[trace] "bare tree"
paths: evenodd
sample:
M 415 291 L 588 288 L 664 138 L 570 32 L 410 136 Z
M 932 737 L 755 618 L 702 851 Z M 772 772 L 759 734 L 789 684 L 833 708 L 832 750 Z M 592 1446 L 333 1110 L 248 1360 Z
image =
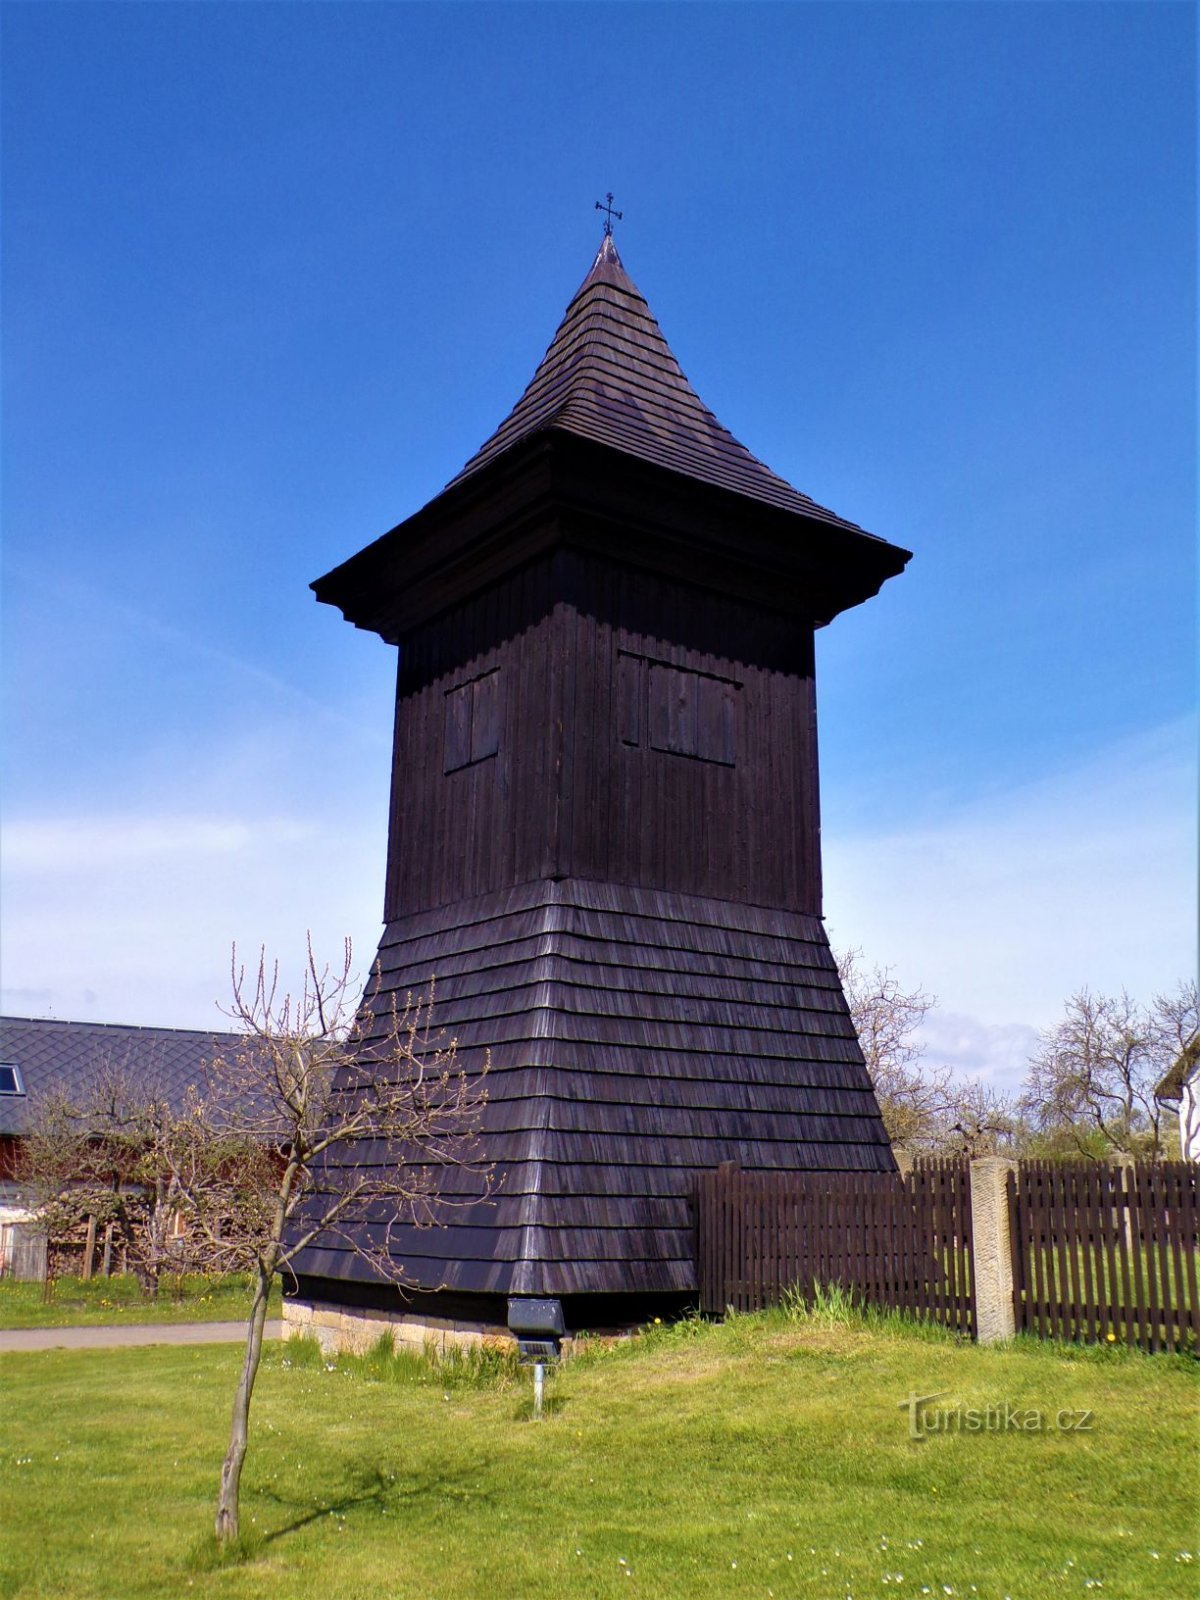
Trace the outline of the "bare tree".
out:
M 182 1271 L 188 1266 L 186 1243 L 174 1233 L 179 1197 L 161 1157 L 161 1145 L 172 1123 L 172 1110 L 157 1080 L 153 1063 L 106 1060 L 77 1093 L 56 1092 L 38 1099 L 19 1160 L 17 1176 L 25 1198 L 47 1238 L 48 1285 L 63 1254 L 84 1241 L 84 1268 L 97 1227 L 105 1230 L 107 1256 L 115 1246 L 138 1277 L 146 1294 L 156 1295 L 163 1270 Z
M 432 993 L 403 1008 L 357 1006 L 348 940 L 340 969 L 319 966 L 309 941 L 303 985 L 297 995 L 280 992 L 278 970 L 261 954 L 256 977 L 249 981 L 234 952 L 230 1016 L 241 1026 L 243 1044 L 214 1060 L 205 1091 L 195 1098 L 163 1147 L 169 1174 L 206 1261 L 212 1269 L 248 1271 L 254 1284 L 245 1347 L 218 1496 L 215 1533 L 222 1544 L 238 1537 L 240 1480 L 248 1444 L 250 1406 L 259 1365 L 268 1298 L 273 1281 L 314 1241 L 338 1240 L 368 1263 L 380 1280 L 404 1283 L 389 1246 L 399 1225 L 432 1225 L 445 1219 L 437 1194 L 436 1172 L 450 1164 L 474 1169 L 481 1197 L 486 1195 L 490 1175 L 476 1158 L 475 1136 L 485 1096 L 486 1059 L 473 1077 L 460 1069 L 455 1042 L 431 1034 Z
M 936 1000 L 920 989 L 904 990 L 891 968 L 875 966 L 867 968 L 859 948 L 835 954 L 842 986 L 888 1135 L 894 1147 L 928 1152 L 937 1144 L 942 1122 L 952 1098 L 948 1068 L 930 1069 L 926 1064 L 916 1034 Z
M 1116 1154 L 1160 1156 L 1164 1150 L 1164 1112 L 1153 1091 L 1197 1023 L 1196 985 L 1181 983 L 1173 993 L 1157 996 L 1151 1007 L 1142 1007 L 1126 993 L 1107 997 L 1082 988 L 1066 1002 L 1064 1019 L 1042 1034 L 1030 1065 L 1020 1106 L 1038 1131 L 1066 1139 L 1078 1154 L 1106 1157 Z
M 960 1080 L 951 1084 L 948 1102 L 939 1120 L 938 1153 L 975 1157 L 1002 1153 L 1013 1149 L 1019 1133 L 1019 1122 L 1015 1106 L 1011 1098 L 981 1079 Z
M 891 968 L 865 967 L 860 950 L 853 949 L 835 955 L 843 988 L 889 1137 L 894 1147 L 917 1155 L 986 1154 L 1010 1146 L 1017 1126 L 1015 1105 L 1002 1092 L 979 1080 L 955 1078 L 948 1066 L 927 1064 L 917 1034 L 936 1001 L 922 989 L 904 990 Z
M 1184 1052 L 1200 1026 L 1200 991 L 1195 980 L 1180 982 L 1173 991 L 1163 992 L 1155 995 L 1149 1014 L 1152 1048 L 1160 1060 L 1168 1064 Z

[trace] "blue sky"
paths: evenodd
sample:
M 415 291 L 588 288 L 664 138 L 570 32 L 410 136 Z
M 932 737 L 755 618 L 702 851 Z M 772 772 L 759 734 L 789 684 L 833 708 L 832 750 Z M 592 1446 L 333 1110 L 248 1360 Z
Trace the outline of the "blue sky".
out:
M 314 603 L 308 582 L 424 503 L 455 473 L 520 394 L 600 240 L 594 199 L 615 190 L 620 250 L 698 393 L 757 455 L 813 497 L 916 553 L 907 574 L 820 635 L 819 662 L 828 919 L 833 935 L 939 995 L 929 1046 L 961 1067 L 1012 1078 L 1033 1034 L 1080 983 L 1149 995 L 1194 967 L 1195 10 L 1169 4 L 393 5 L 7 4 L 4 8 L 4 1008 L 19 1012 L 202 1026 L 225 991 L 229 941 L 294 950 L 308 925 L 329 949 L 350 931 L 365 965 L 379 931 L 393 665 L 389 649 Z

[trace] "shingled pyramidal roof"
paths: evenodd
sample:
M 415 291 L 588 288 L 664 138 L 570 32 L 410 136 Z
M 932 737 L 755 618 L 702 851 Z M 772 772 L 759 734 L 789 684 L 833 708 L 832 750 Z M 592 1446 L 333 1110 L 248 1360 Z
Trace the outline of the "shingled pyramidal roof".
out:
M 575 531 L 605 527 L 614 554 L 622 538 L 637 537 L 639 562 L 721 593 L 736 589 L 806 613 L 818 625 L 877 593 L 883 582 L 902 571 L 910 553 L 813 501 L 764 465 L 717 420 L 689 384 L 644 298 L 624 269 L 611 236 L 606 236 L 535 374 L 513 410 L 439 495 L 418 511 L 311 585 L 321 601 L 338 606 L 349 621 L 398 644 L 407 629 L 469 593 L 499 563 L 515 568 L 534 556 L 539 539 L 563 537 L 565 511 Z M 553 501 L 557 515 L 536 528 L 537 508 Z M 681 550 L 688 550 L 686 574 L 678 571 Z
M 606 235 L 592 266 L 570 304 L 550 346 L 516 407 L 447 487 L 463 481 L 523 439 L 544 430 L 562 430 L 772 506 L 862 532 L 860 528 L 802 494 L 763 464 L 719 422 L 690 386 L 644 298 L 626 272 L 611 236 Z

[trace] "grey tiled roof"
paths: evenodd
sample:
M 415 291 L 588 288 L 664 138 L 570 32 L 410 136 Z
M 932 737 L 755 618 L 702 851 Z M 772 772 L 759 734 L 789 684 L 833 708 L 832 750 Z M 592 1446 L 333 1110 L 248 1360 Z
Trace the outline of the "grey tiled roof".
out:
M 240 1036 L 227 1033 L 0 1016 L 0 1063 L 17 1065 L 26 1091 L 24 1096 L 0 1095 L 0 1136 L 25 1133 L 37 1096 L 58 1092 L 81 1098 L 101 1073 L 116 1069 L 132 1084 L 180 1106 L 190 1086 L 201 1082 L 206 1065 L 217 1051 L 240 1043 Z
M 543 430 L 562 430 L 772 506 L 860 532 L 864 530 L 810 499 L 769 469 L 723 427 L 691 388 L 646 302 L 625 271 L 610 237 L 606 237 L 589 273 L 572 300 L 551 345 L 517 406 L 451 483 L 458 484 L 521 440 Z

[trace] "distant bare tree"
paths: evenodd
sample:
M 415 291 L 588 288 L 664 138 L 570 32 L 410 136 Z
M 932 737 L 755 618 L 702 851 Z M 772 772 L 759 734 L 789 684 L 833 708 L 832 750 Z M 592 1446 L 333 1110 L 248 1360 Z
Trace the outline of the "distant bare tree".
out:
M 1019 1121 L 1015 1104 L 1011 1098 L 987 1083 L 977 1079 L 951 1083 L 949 1101 L 940 1119 L 940 1134 L 937 1153 L 973 1157 L 1004 1153 L 1013 1149 L 1019 1134 Z
M 836 954 L 841 982 L 892 1147 L 923 1156 L 991 1154 L 1012 1144 L 1017 1124 L 1015 1107 L 1007 1096 L 982 1081 L 956 1078 L 946 1065 L 930 1066 L 916 1034 L 936 1001 L 921 989 L 905 990 L 890 968 L 864 965 L 860 949 Z
M 891 968 L 866 966 L 860 949 L 851 949 L 835 954 L 843 989 L 888 1135 L 894 1147 L 927 1152 L 938 1142 L 941 1125 L 952 1098 L 949 1069 L 927 1067 L 916 1034 L 936 1000 L 920 989 L 904 990 Z
M 261 954 L 256 977 L 249 981 L 234 952 L 230 1015 L 241 1028 L 243 1044 L 213 1062 L 205 1092 L 195 1098 L 162 1149 L 193 1235 L 209 1268 L 250 1272 L 254 1293 L 217 1502 L 216 1535 L 223 1544 L 238 1537 L 240 1480 L 248 1443 L 249 1417 L 271 1284 L 313 1241 L 337 1239 L 386 1281 L 404 1282 L 389 1249 L 397 1225 L 434 1225 L 445 1218 L 435 1193 L 438 1168 L 468 1165 L 477 1173 L 480 1195 L 486 1194 L 491 1175 L 476 1161 L 475 1135 L 485 1098 L 486 1060 L 473 1078 L 459 1068 L 454 1039 L 443 1042 L 429 1031 L 433 994 L 377 1015 L 357 1005 L 348 940 L 340 969 L 318 965 L 310 944 L 300 994 L 280 993 L 278 971 Z
M 1139 1005 L 1125 992 L 1112 997 L 1081 989 L 1066 1002 L 1064 1020 L 1042 1033 L 1030 1064 L 1020 1107 L 1037 1131 L 1066 1140 L 1076 1153 L 1107 1158 L 1114 1154 L 1159 1156 L 1165 1151 L 1164 1111 L 1153 1093 L 1197 1023 L 1196 984 L 1183 984 L 1170 994 L 1158 995 L 1149 1008 Z
M 1156 994 L 1149 1011 L 1149 1027 L 1151 1050 L 1154 1058 L 1163 1065 L 1163 1073 L 1186 1050 L 1200 1026 L 1200 995 L 1195 981 L 1179 982 L 1174 991 Z
M 110 1248 L 117 1247 L 148 1293 L 156 1296 L 162 1271 L 182 1272 L 188 1266 L 186 1241 L 174 1236 L 179 1197 L 161 1157 L 161 1147 L 174 1118 L 166 1097 L 157 1086 L 152 1063 L 111 1060 L 102 1064 L 78 1093 L 56 1092 L 37 1099 L 32 1108 L 32 1122 L 20 1154 L 17 1177 L 24 1197 L 47 1237 L 50 1276 L 64 1249 L 92 1239 L 87 1227 L 104 1229 Z

